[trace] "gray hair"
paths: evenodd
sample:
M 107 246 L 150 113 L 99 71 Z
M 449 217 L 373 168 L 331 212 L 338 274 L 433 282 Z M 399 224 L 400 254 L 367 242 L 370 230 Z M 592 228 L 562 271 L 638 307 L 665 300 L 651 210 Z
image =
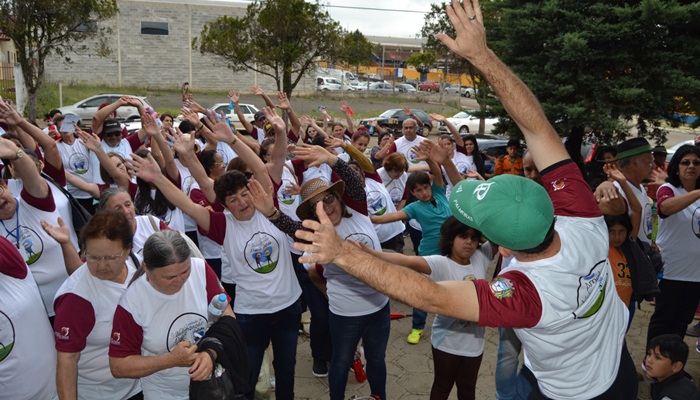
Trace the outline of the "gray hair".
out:
M 186 261 L 190 256 L 190 250 L 187 241 L 181 236 L 179 232 L 172 230 L 163 230 L 153 233 L 146 241 L 143 248 L 143 262 L 146 269 L 151 270 Z
M 131 196 L 125 188 L 118 186 L 114 187 L 111 187 L 102 192 L 100 196 L 98 208 L 100 210 L 105 208 L 107 202 L 113 197 L 121 193 L 129 194 L 129 198 Z

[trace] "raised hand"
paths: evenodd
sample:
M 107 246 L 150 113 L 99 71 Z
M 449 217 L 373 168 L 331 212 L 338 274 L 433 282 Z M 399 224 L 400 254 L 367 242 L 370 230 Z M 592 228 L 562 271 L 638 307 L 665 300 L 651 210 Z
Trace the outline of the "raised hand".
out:
M 70 241 L 70 232 L 68 226 L 66 225 L 61 217 L 57 218 L 58 226 L 55 226 L 42 219 L 40 222 L 42 227 L 47 234 L 54 239 L 57 243 L 62 244 L 68 244 Z
M 0 138 L 0 158 L 14 160 L 17 155 L 19 149 L 15 143 L 7 139 Z
M 199 117 L 196 111 L 191 110 L 193 109 L 182 108 L 181 111 L 183 118 L 191 123 L 196 127 L 200 124 Z
M 157 135 L 161 132 L 160 131 L 157 124 L 149 114 L 143 113 L 141 117 L 142 128 L 150 138 Z
M 254 207 L 265 216 L 271 216 L 274 212 L 275 209 L 273 197 L 273 187 L 264 188 L 260 182 L 254 179 L 249 179 L 247 187 L 248 185 L 249 192 L 253 200 Z
M 189 98 L 182 104 L 186 107 L 189 108 L 190 111 L 196 113 L 206 113 L 207 110 L 193 99 L 194 98 Z
M 300 122 L 305 125 L 310 125 L 312 124 L 312 120 L 310 116 L 306 115 L 304 115 L 300 118 Z
M 324 140 L 324 142 L 326 146 L 334 148 L 339 147 L 343 147 L 344 142 L 342 139 L 333 137 L 329 137 Z
M 285 193 L 291 196 L 301 195 L 301 187 L 297 184 L 293 182 L 291 182 L 284 188 Z
M 280 116 L 275 112 L 275 110 L 269 107 L 264 107 L 262 110 L 269 123 L 272 125 L 275 130 L 281 129 L 283 132 L 285 128 L 284 122 Z
M 22 117 L 15 109 L 12 105 L 0 99 L 0 119 L 6 123 L 11 126 L 15 126 L 22 122 Z
M 615 164 L 611 163 L 608 163 L 603 166 L 603 172 L 613 179 L 618 182 L 621 182 L 626 180 L 625 176 L 619 170 Z
M 204 122 L 212 133 L 212 136 L 217 140 L 229 144 L 235 141 L 236 138 L 230 127 L 226 121 L 224 120 L 212 110 L 208 110 L 204 118 Z
M 424 140 L 418 145 L 413 147 L 412 150 L 416 155 L 422 158 L 432 160 L 439 164 L 444 164 L 449 158 L 448 153 L 445 149 L 433 142 L 428 140 Z
M 173 147 L 178 154 L 183 155 L 194 151 L 194 144 L 195 146 L 194 137 L 190 134 L 183 134 L 179 128 L 170 128 L 170 130 L 165 136 L 173 142 Z
M 251 88 L 251 89 L 255 95 L 259 95 L 261 96 L 265 95 L 265 91 L 259 86 L 257 85 L 253 85 Z
M 102 150 L 101 143 L 99 136 L 93 133 L 89 133 L 81 130 L 76 129 L 76 133 L 82 144 L 89 150 L 96 152 Z
M 429 114 L 429 115 L 431 119 L 436 121 L 439 122 L 443 122 L 443 124 L 446 120 L 446 117 L 442 115 L 434 113 Z
M 478 0 L 464 1 L 463 5 L 460 5 L 458 0 L 452 0 L 452 4 L 446 7 L 447 15 L 455 30 L 456 36 L 454 39 L 443 33 L 436 34 L 436 37 L 449 49 L 458 55 L 470 60 L 481 55 L 485 54 L 488 50 L 482 14 Z
M 302 146 L 295 149 L 292 153 L 298 158 L 308 162 L 308 166 L 319 166 L 325 163 L 326 164 L 333 165 L 337 161 L 337 157 L 333 155 L 323 148 L 323 147 L 305 144 L 302 144 Z
M 343 241 L 338 235 L 333 225 L 324 210 L 323 202 L 319 202 L 316 206 L 316 211 L 319 221 L 309 220 L 303 220 L 302 225 L 308 230 L 297 230 L 295 235 L 300 239 L 310 243 L 295 242 L 294 248 L 307 254 L 300 258 L 300 262 L 307 263 L 328 264 L 334 261 L 341 253 L 343 246 Z
M 291 109 L 291 104 L 285 93 L 280 91 L 277 96 L 279 104 L 276 106 L 279 108 L 286 111 L 290 109 Z
M 132 153 L 131 155 L 132 159 L 124 161 L 129 171 L 139 178 L 152 183 L 156 181 L 160 177 L 162 177 L 162 172 L 159 166 L 150 153 L 144 158 Z
M 240 93 L 233 90 L 230 90 L 228 93 L 228 97 L 230 101 L 231 101 L 235 104 L 238 104 L 240 99 Z
M 403 110 L 408 117 L 413 117 L 414 114 L 413 114 L 412 110 L 408 107 L 404 107 Z
M 339 108 L 340 111 L 345 114 L 348 114 L 350 108 L 347 102 L 345 101 L 341 101 Z

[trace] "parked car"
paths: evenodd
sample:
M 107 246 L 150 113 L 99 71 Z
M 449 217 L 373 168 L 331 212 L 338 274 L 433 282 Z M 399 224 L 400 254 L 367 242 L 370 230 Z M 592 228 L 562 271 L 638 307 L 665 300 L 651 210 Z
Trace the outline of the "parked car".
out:
M 403 109 L 389 109 L 376 118 L 362 119 L 359 123 L 369 129 L 372 121 L 376 120 L 379 125 L 380 126 L 385 129 L 390 129 L 401 135 L 402 122 L 408 118 Z M 423 136 L 428 136 L 433 127 L 433 122 L 425 111 L 416 109 L 411 110 L 423 123 L 425 125 L 423 129 Z
M 427 81 L 420 83 L 417 88 L 418 90 L 423 91 L 434 92 L 438 92 L 440 91 L 440 87 L 439 83 L 434 82 L 430 81 Z
M 407 93 L 415 93 L 416 91 L 415 87 L 409 84 L 404 83 L 402 84 L 397 84 L 395 87 L 398 92 Z
M 462 111 L 447 119 L 451 123 L 458 129 L 461 134 L 471 133 L 475 133 L 479 132 L 479 127 L 480 119 L 474 116 L 475 111 L 471 110 L 466 111 Z M 499 120 L 496 118 L 485 118 L 485 132 L 491 132 L 495 124 Z M 449 133 L 448 128 L 441 122 L 438 127 L 438 133 Z
M 670 161 L 674 154 L 678 149 L 679 148 L 684 145 L 694 145 L 695 142 L 694 139 L 690 140 L 689 140 L 681 142 L 667 149 L 667 153 L 666 162 L 670 162 Z
M 366 74 L 365 77 L 368 81 L 379 81 L 383 80 L 382 76 L 378 74 Z
M 420 82 L 414 79 L 405 79 L 403 83 L 406 84 L 413 86 L 415 89 L 417 86 Z
M 124 96 L 130 96 L 140 101 L 145 107 L 150 105 L 147 101 L 145 97 L 121 94 L 100 94 L 80 101 L 72 105 L 62 107 L 58 109 L 64 115 L 76 115 L 80 117 L 81 126 L 91 126 L 93 116 L 96 114 L 100 105 L 107 102 L 114 103 Z M 128 106 L 117 108 L 117 118 L 121 121 L 133 120 L 140 119 L 139 111 L 136 107 Z
M 229 103 L 216 103 L 207 109 L 215 111 L 219 115 L 223 114 L 237 131 L 245 131 L 245 129 L 234 110 L 229 110 Z M 254 123 L 254 114 L 259 111 L 253 104 L 240 104 L 240 108 L 244 115 L 244 119 L 250 123 Z M 184 119 L 182 115 L 178 115 L 173 122 L 174 127 L 177 127 Z M 204 115 L 202 114 L 198 114 L 200 120 Z
M 341 81 L 335 78 L 329 77 L 320 77 L 320 76 L 316 78 L 317 80 L 317 90 L 322 91 L 340 91 L 343 85 Z
M 476 91 L 475 93 L 475 89 L 471 86 L 461 86 L 460 91 L 462 97 L 466 97 L 468 98 L 475 97 Z
M 451 84 L 447 84 L 444 88 L 444 93 L 449 94 L 461 94 L 460 86 L 459 85 Z
M 379 92 L 390 93 L 394 93 L 394 87 L 390 83 L 384 82 L 374 82 L 366 86 L 362 85 L 358 86 L 356 90 L 359 91 Z

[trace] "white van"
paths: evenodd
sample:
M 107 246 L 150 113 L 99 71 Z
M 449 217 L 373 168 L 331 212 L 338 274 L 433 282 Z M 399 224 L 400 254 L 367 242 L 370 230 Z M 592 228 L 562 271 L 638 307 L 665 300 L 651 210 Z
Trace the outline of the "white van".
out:
M 322 91 L 340 91 L 342 87 L 342 82 L 335 78 L 329 77 L 325 77 L 317 76 L 317 90 Z
M 338 69 L 326 68 L 318 68 L 316 73 L 320 76 L 323 76 L 335 78 L 341 81 L 341 83 L 347 84 L 358 79 L 356 75 L 350 72 Z

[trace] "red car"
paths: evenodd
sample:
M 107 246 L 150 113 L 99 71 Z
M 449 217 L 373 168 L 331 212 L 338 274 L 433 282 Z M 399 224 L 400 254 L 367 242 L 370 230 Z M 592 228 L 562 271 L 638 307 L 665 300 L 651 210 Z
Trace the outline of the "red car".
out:
M 440 91 L 440 87 L 439 83 L 434 82 L 430 81 L 426 81 L 421 83 L 418 85 L 418 90 L 423 91 L 434 92 L 438 92 Z

